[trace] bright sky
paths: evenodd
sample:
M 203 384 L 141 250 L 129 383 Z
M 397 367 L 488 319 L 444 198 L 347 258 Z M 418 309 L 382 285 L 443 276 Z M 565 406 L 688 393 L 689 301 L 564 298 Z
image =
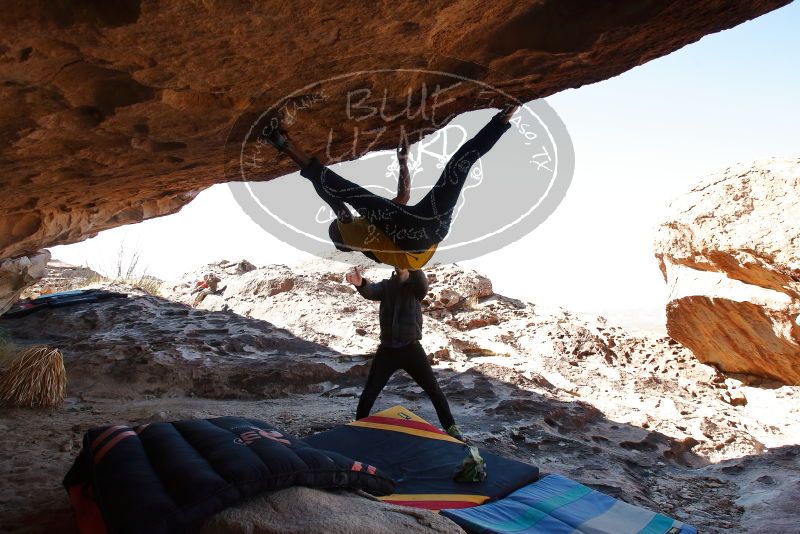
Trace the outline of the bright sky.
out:
M 663 312 L 667 292 L 652 252 L 653 231 L 670 200 L 685 192 L 702 177 L 733 164 L 774 156 L 798 156 L 800 113 L 800 3 L 795 3 L 728 31 L 705 37 L 699 42 L 612 79 L 555 95 L 546 99 L 566 124 L 575 146 L 576 168 L 571 188 L 559 209 L 530 235 L 501 250 L 462 264 L 490 275 L 498 292 L 550 306 L 561 306 L 576 311 L 636 314 L 655 319 Z M 137 250 L 148 273 L 168 280 L 215 260 L 245 258 L 257 264 L 294 263 L 311 257 L 271 237 L 242 213 L 225 184 L 204 191 L 178 214 L 108 231 L 91 240 L 51 249 L 54 257 L 71 263 L 86 264 L 100 271 L 112 271 L 121 245 L 130 254 Z

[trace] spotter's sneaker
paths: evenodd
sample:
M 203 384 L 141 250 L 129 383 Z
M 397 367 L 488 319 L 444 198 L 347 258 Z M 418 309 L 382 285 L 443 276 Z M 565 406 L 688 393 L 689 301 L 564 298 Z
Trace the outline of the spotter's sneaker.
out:
M 459 440 L 464 441 L 464 437 L 461 432 L 457 425 L 453 424 L 446 431 L 447 434 Z

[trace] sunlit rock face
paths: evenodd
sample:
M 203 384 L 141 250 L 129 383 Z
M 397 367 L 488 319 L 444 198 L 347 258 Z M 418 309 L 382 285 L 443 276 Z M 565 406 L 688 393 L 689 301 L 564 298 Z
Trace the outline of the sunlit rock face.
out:
M 673 203 L 668 218 L 659 228 L 655 248 L 662 271 L 671 291 L 667 312 L 667 325 L 670 335 L 692 350 L 701 361 L 715 364 L 725 371 L 748 373 L 776 379 L 789 384 L 800 384 L 800 202 L 800 159 L 773 159 L 730 168 L 704 180 L 687 194 Z
M 34 284 L 45 275 L 50 254 L 47 250 L 43 250 L 28 256 L 24 256 L 0 261 L 0 315 L 8 310 L 26 288 Z
M 444 116 L 499 105 L 482 97 L 480 86 L 470 82 L 451 87 L 437 70 L 488 84 L 524 101 L 605 79 L 677 49 L 706 35 L 735 25 L 789 3 L 785 0 L 679 0 L 668 2 L 545 0 L 530 2 L 499 0 L 488 10 L 477 0 L 417 3 L 345 3 L 334 7 L 325 2 L 245 2 L 222 0 L 166 2 L 132 0 L 59 2 L 22 0 L 3 2 L 0 26 L 0 258 L 15 257 L 52 245 L 79 241 L 106 229 L 176 212 L 205 187 L 231 179 L 225 175 L 226 139 L 240 135 L 234 125 L 248 125 L 248 115 L 313 82 L 357 71 L 404 69 L 358 83 L 370 82 L 364 104 L 401 113 L 410 102 L 415 108 L 432 100 L 430 89 L 440 83 L 450 87 L 440 109 Z M 326 83 L 326 99 L 309 89 L 288 103 L 303 106 L 303 117 L 292 129 L 309 149 L 318 153 L 346 154 L 354 139 L 355 119 L 347 113 L 340 97 L 353 89 L 348 79 Z M 357 123 L 360 132 L 381 125 L 381 138 L 369 139 L 371 150 L 393 147 L 401 129 L 417 126 L 420 113 L 408 113 L 387 124 L 376 117 Z M 288 159 L 269 157 L 260 170 L 263 180 L 279 176 L 293 169 Z

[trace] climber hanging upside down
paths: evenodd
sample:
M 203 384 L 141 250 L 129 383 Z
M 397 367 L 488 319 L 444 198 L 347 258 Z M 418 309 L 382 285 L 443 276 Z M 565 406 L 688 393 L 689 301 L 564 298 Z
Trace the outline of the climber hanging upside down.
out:
M 431 259 L 439 243 L 448 235 L 454 210 L 471 168 L 483 155 L 487 153 L 510 127 L 509 121 L 518 108 L 510 104 L 499 112 L 471 139 L 461 146 L 449 160 L 435 185 L 418 203 L 408 207 L 410 191 L 410 179 L 407 167 L 408 146 L 404 144 L 398 150 L 400 177 L 397 196 L 391 200 L 377 195 L 339 175 L 310 156 L 293 142 L 283 130 L 276 128 L 267 133 L 261 139 L 287 154 L 300 167 L 301 175 L 309 179 L 318 194 L 331 208 L 338 218 L 329 226 L 329 234 L 336 248 L 343 251 L 358 251 L 375 261 L 403 269 L 420 269 Z M 345 203 L 350 204 L 360 216 L 354 218 Z

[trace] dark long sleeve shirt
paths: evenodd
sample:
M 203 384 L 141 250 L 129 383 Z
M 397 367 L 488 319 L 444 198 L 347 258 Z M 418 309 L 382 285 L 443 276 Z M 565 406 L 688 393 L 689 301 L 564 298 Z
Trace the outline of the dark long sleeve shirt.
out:
M 389 347 L 400 347 L 422 338 L 422 309 L 421 302 L 427 294 L 428 282 L 425 273 L 421 270 L 409 271 L 409 277 L 405 282 L 401 282 L 394 271 L 391 277 L 375 283 L 371 283 L 365 278 L 357 289 L 362 296 L 370 300 L 380 301 L 379 319 L 380 323 L 380 338 L 381 344 Z

